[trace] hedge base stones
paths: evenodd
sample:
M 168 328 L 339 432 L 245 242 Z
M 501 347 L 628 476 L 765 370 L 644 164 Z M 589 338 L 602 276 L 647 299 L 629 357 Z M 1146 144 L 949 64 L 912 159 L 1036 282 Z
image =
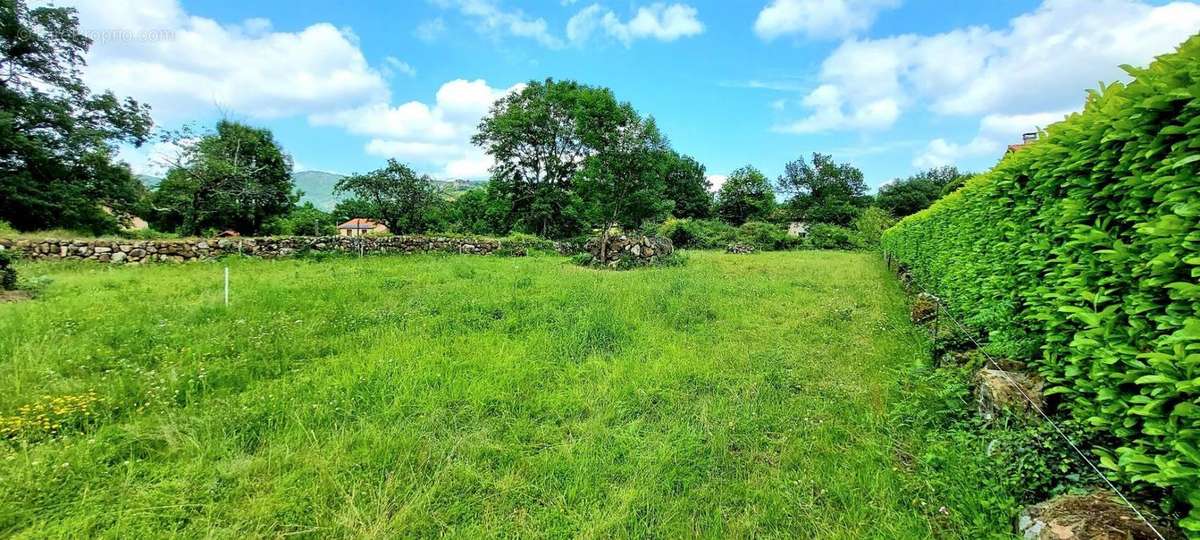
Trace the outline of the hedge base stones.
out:
M 920 293 L 916 298 L 911 308 L 910 316 L 913 323 L 918 324 L 924 323 L 934 319 L 937 315 L 939 307 L 939 300 L 937 297 L 927 293 Z
M 732 254 L 751 254 L 755 252 L 755 248 L 752 246 L 744 244 L 732 244 L 727 247 L 726 252 Z
M 1160 537 L 1128 507 L 1113 495 L 1106 492 L 1095 492 L 1087 495 L 1062 495 L 1048 501 L 1025 508 L 1017 519 L 1017 534 L 1025 540 L 1156 540 Z M 1161 526 L 1155 525 L 1166 538 L 1181 538 L 1177 532 L 1166 530 Z
M 995 369 L 982 369 L 975 375 L 976 391 L 980 414 L 987 420 L 992 420 L 1007 412 L 1021 416 L 1029 416 L 1037 413 L 1045 405 L 1042 393 L 1044 382 L 1039 376 L 1026 374 L 1021 372 Z

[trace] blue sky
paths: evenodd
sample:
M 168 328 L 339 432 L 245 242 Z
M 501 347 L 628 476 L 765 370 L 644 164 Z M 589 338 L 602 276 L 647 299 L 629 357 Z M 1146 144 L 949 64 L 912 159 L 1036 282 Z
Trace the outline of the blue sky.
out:
M 1189 2 L 1145 3 L 1132 0 L 959 2 L 905 0 L 609 1 L 416 0 L 385 2 L 274 1 L 72 0 L 80 10 L 81 27 L 97 39 L 85 74 L 89 84 L 151 103 L 158 125 L 170 129 L 188 121 L 206 126 L 222 115 L 271 128 L 301 168 L 345 173 L 373 169 L 392 156 L 436 176 L 481 178 L 489 161 L 466 141 L 490 101 L 524 82 L 553 76 L 608 87 L 643 113 L 654 116 L 677 150 L 700 159 L 717 183 L 729 171 L 750 163 L 774 178 L 788 160 L 822 151 L 861 167 L 872 187 L 924 167 L 949 163 L 975 170 L 987 169 L 1020 134 L 1080 108 L 1086 89 L 1124 76 L 1117 64 L 1144 64 L 1200 29 L 1200 6 Z M 168 144 L 121 152 L 137 171 L 155 173 L 172 151 Z

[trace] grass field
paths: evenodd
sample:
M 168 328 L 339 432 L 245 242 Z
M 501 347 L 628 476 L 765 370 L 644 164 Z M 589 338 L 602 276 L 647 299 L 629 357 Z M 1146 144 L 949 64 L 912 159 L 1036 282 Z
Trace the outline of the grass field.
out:
M 0 305 L 0 451 L 0 536 L 280 536 L 294 533 L 318 537 L 464 536 L 918 538 L 930 536 L 937 503 L 914 500 L 918 479 L 905 468 L 895 449 L 906 436 L 887 421 L 902 369 L 925 358 L 925 338 L 906 321 L 905 296 L 874 253 L 790 252 L 738 256 L 700 252 L 682 267 L 616 272 L 579 268 L 556 256 L 520 258 L 429 256 L 226 262 L 118 268 L 92 264 L 42 263 L 21 266 L 23 274 L 52 279 L 38 300 Z M 232 267 L 232 306 L 221 304 L 221 270 Z

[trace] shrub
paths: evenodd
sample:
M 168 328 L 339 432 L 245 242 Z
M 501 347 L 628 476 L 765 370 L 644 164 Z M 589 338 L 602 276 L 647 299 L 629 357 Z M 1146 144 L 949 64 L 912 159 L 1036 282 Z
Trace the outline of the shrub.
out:
M 16 270 L 12 267 L 15 258 L 11 251 L 7 250 L 0 250 L 0 290 L 12 290 L 16 288 L 17 278 Z
M 875 248 L 879 246 L 883 232 L 894 224 L 896 220 L 884 209 L 877 207 L 869 207 L 860 214 L 854 221 L 854 228 L 862 240 L 864 247 Z
M 813 249 L 833 249 L 850 250 L 859 249 L 864 246 L 862 239 L 858 232 L 848 228 L 836 225 L 822 223 L 813 225 L 809 230 L 806 240 L 807 246 Z
M 1200 530 L 1200 354 L 1200 184 L 1200 39 L 1198 35 L 1144 69 L 1126 68 L 1134 81 L 1108 85 L 1091 93 L 1083 110 L 1048 128 L 1040 141 L 1008 156 L 989 172 L 975 178 L 931 207 L 907 218 L 883 234 L 883 247 L 909 268 L 912 276 L 990 337 L 992 348 L 1028 357 L 1048 382 L 1047 394 L 1057 394 L 1063 408 L 1095 433 L 1104 433 L 1117 442 L 1095 450 L 1101 465 L 1128 482 L 1169 487 L 1192 513 L 1179 524 L 1194 534 Z
M 6 221 L 0 219 L 0 236 L 14 236 L 19 233 Z
M 770 223 L 757 221 L 750 221 L 739 227 L 736 234 L 736 242 L 752 246 L 759 250 L 778 250 L 791 248 L 799 241 L 788 236 L 786 230 L 778 225 Z
M 676 249 L 719 249 L 736 239 L 737 229 L 723 222 L 715 220 L 675 219 L 669 219 L 658 228 L 658 235 L 669 238 Z

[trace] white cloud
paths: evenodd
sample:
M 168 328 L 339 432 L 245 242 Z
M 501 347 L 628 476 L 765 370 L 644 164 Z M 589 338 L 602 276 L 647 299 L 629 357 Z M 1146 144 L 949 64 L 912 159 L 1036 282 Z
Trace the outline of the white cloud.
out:
M 415 68 L 413 68 L 410 64 L 392 56 L 387 56 L 384 60 L 383 74 L 390 75 L 394 73 L 398 73 L 406 75 L 410 77 L 415 77 L 417 73 Z
M 797 121 L 774 126 L 773 131 L 784 133 L 806 134 L 841 129 L 866 130 L 876 130 L 890 127 L 899 116 L 900 108 L 896 101 L 885 96 L 857 106 L 851 109 L 846 107 L 845 100 L 837 86 L 826 84 L 809 93 L 800 103 L 813 111 L 809 116 Z
M 477 178 L 486 176 L 492 161 L 469 141 L 482 117 L 487 114 L 494 102 L 508 93 L 521 90 L 523 84 L 504 89 L 493 88 L 483 80 L 468 81 L 459 79 L 447 82 L 439 88 L 432 105 L 417 100 L 394 106 L 382 102 L 334 113 L 313 115 L 310 119 L 315 125 L 341 127 L 353 134 L 371 137 L 364 149 L 368 154 L 383 157 L 395 158 L 434 168 L 439 176 Z
M 257 119 L 302 114 L 386 99 L 389 90 L 381 74 L 366 63 L 353 33 L 326 23 L 314 24 L 297 32 L 273 32 L 269 20 L 256 18 L 224 26 L 211 19 L 188 15 L 176 0 L 70 0 L 65 3 L 80 10 L 81 30 L 94 36 L 94 45 L 87 55 L 86 82 L 94 89 L 109 89 L 150 104 L 157 121 L 168 121 L 195 118 L 198 111 L 212 112 L 221 109 Z
M 445 34 L 446 30 L 445 21 L 440 17 L 424 21 L 418 25 L 414 31 L 415 37 L 427 43 L 432 43 L 436 41 Z
M 550 33 L 547 22 L 542 18 L 532 18 L 519 9 L 507 10 L 501 8 L 497 0 L 432 0 L 436 4 L 443 8 L 453 8 L 476 23 L 478 30 L 486 34 L 495 35 L 507 34 L 519 37 L 530 38 L 547 47 L 558 48 L 563 46 L 562 39 Z
M 1008 144 L 1020 141 L 1023 133 L 1035 132 L 1063 119 L 1070 111 L 1011 115 L 994 114 L 988 115 L 981 120 L 978 134 L 967 143 L 954 143 L 942 138 L 932 139 L 913 160 L 913 166 L 920 168 L 927 168 L 955 164 L 965 159 L 987 156 L 1000 157 Z
M 899 0 L 774 0 L 757 15 L 754 27 L 756 34 L 764 40 L 771 40 L 786 35 L 797 34 L 816 39 L 845 37 L 865 30 L 870 27 L 879 11 L 899 5 Z
M 782 126 L 779 131 L 806 133 L 833 130 L 885 129 L 908 108 L 920 105 L 939 115 L 977 116 L 985 113 L 1012 115 L 1066 110 L 1081 105 L 1085 90 L 1098 82 L 1126 78 L 1119 64 L 1145 65 L 1157 54 L 1167 53 L 1200 27 L 1200 5 L 1180 2 L 1159 6 L 1146 5 L 1132 0 L 1047 0 L 1036 11 L 1014 18 L 1004 30 L 970 27 L 930 36 L 904 35 L 877 39 L 850 39 L 842 43 L 822 64 L 818 85 L 805 99 L 810 115 Z M 969 144 L 947 149 L 962 154 Z
M 638 8 L 633 17 L 627 21 L 622 21 L 613 11 L 598 4 L 594 4 L 580 11 L 568 21 L 566 31 L 568 40 L 577 44 L 585 44 L 598 30 L 629 47 L 635 40 L 647 38 L 668 42 L 684 37 L 699 35 L 705 30 L 704 24 L 698 19 L 698 11 L 689 5 L 678 3 L 673 4 L 656 3 Z

